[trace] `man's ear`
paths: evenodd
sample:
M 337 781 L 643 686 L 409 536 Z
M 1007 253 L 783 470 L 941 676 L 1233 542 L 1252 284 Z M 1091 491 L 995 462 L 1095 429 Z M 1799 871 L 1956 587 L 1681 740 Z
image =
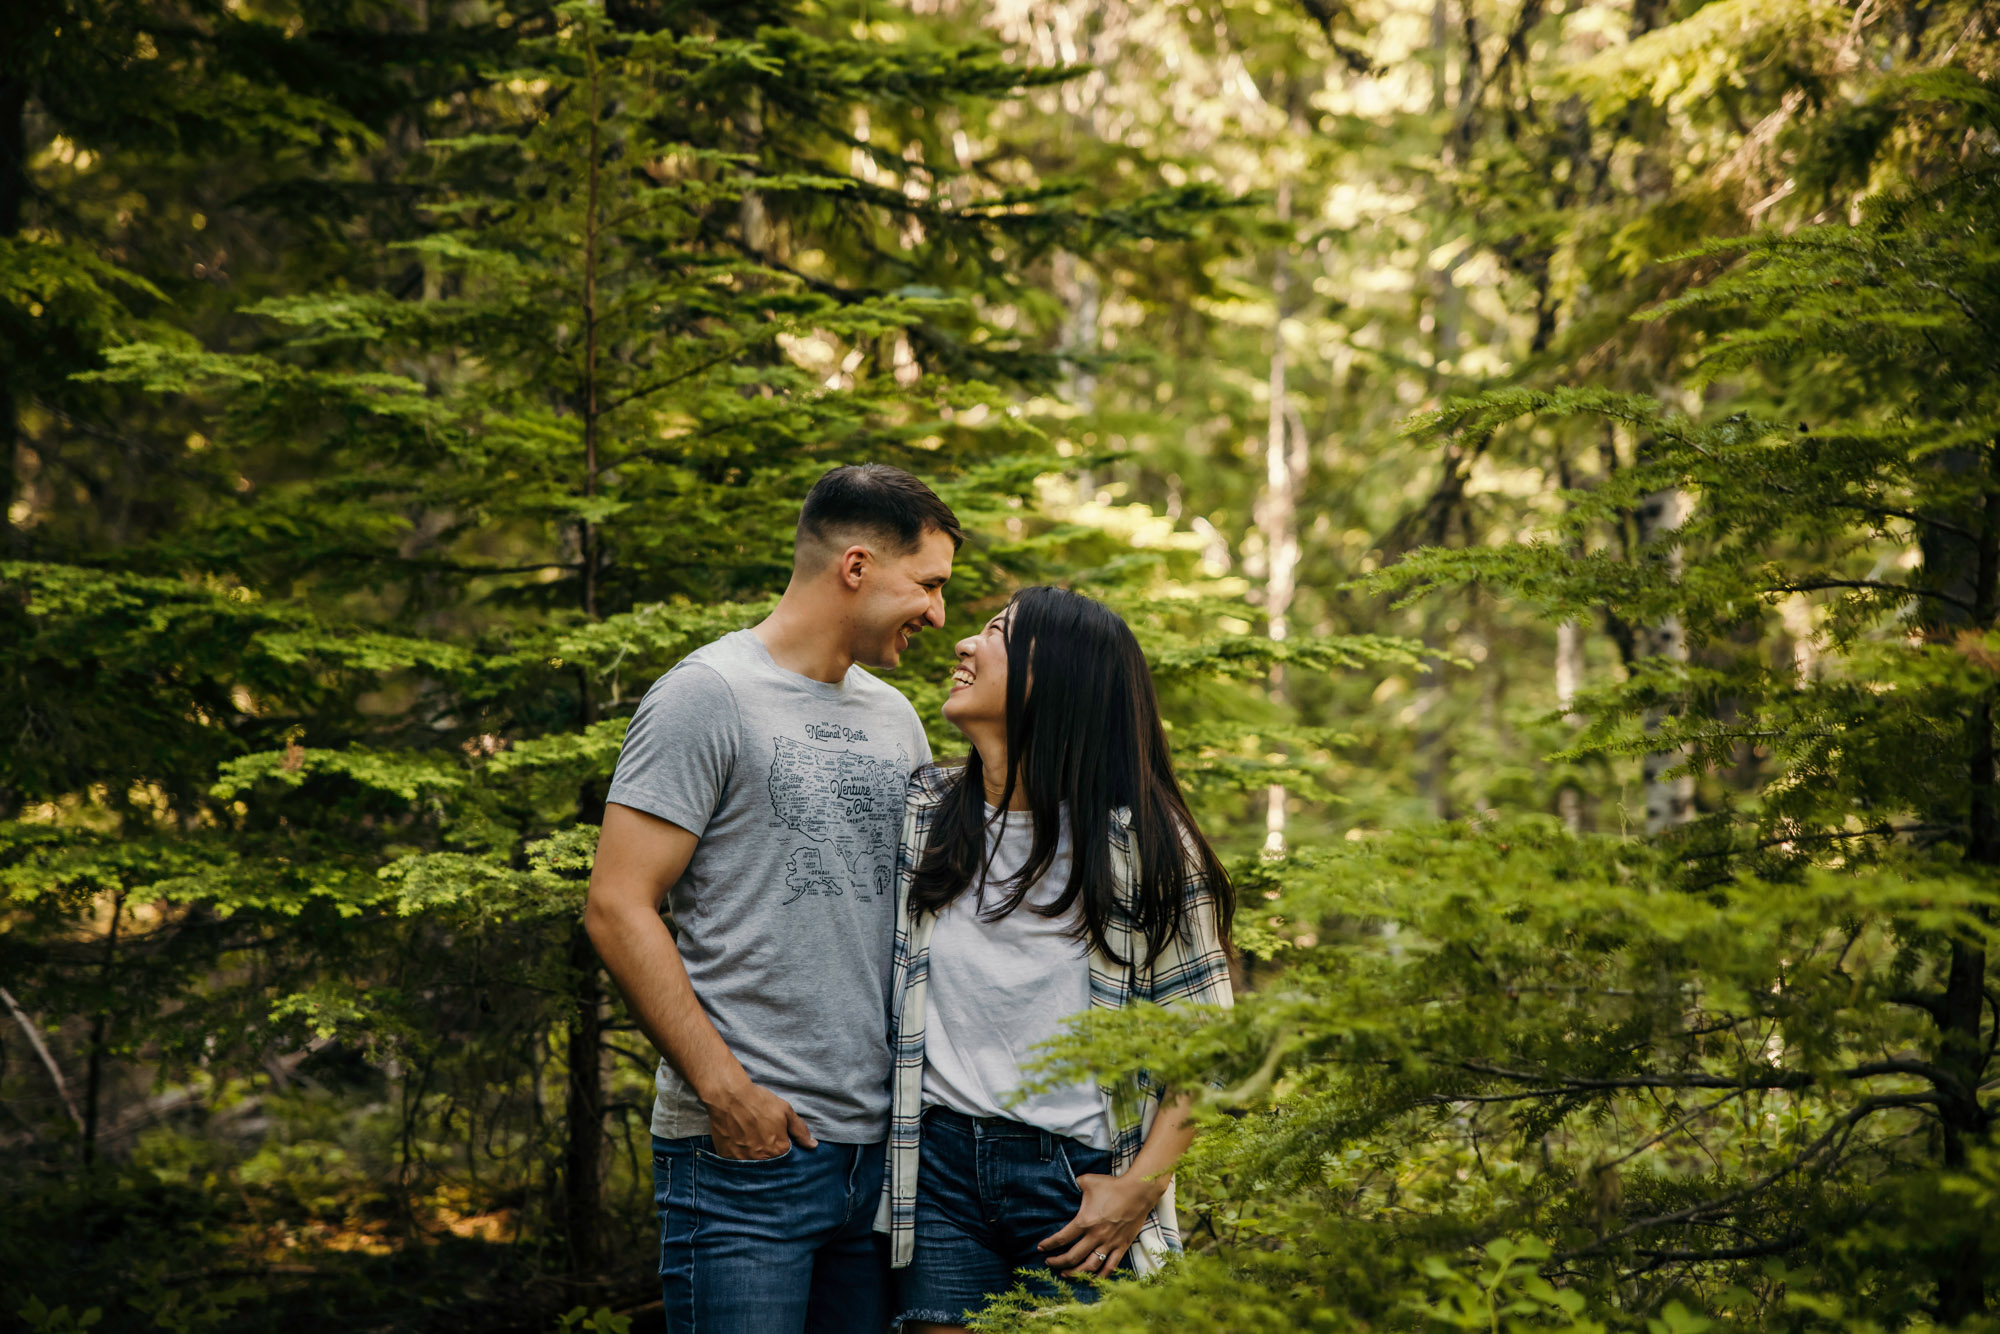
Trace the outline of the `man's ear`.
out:
M 873 553 L 865 546 L 855 545 L 845 549 L 838 558 L 836 569 L 843 586 L 852 591 L 858 589 L 867 571 L 874 563 Z

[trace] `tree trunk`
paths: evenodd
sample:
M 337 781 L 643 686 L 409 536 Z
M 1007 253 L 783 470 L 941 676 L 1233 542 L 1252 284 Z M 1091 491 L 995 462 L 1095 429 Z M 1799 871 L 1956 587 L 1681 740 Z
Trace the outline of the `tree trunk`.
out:
M 1685 749 L 1679 747 L 1648 753 L 1643 762 L 1646 797 L 1646 830 L 1655 835 L 1688 822 L 1694 814 L 1694 778 L 1688 774 L 1673 776 L 1669 772 L 1687 760 Z M 1679 546 L 1662 546 L 1687 518 L 1688 497 L 1680 488 L 1668 488 L 1649 494 L 1638 512 L 1639 547 L 1661 561 L 1669 578 L 1679 579 L 1682 558 Z M 1639 655 L 1684 664 L 1689 656 L 1684 628 L 1678 616 L 1670 614 L 1651 625 L 1639 628 Z M 1649 711 L 1644 723 L 1649 731 L 1659 729 L 1670 715 L 1664 708 Z
M 572 929 L 569 945 L 572 991 L 566 1056 L 567 1072 L 563 1208 L 569 1275 L 582 1279 L 600 1273 L 605 1257 L 602 1193 L 604 1096 L 602 1075 L 603 991 L 596 951 L 581 924 Z
M 1555 685 L 1558 702 L 1566 721 L 1575 722 L 1580 720 L 1574 710 L 1575 697 L 1580 688 L 1584 672 L 1584 642 L 1582 624 L 1574 619 L 1562 622 L 1557 628 L 1556 656 L 1554 667 Z
M 1813 620 L 1811 604 L 1803 595 L 1791 595 L 1781 606 L 1781 619 L 1790 641 L 1795 674 L 1801 687 L 1811 684 L 1819 676 L 1820 652 L 1819 631 Z
M 0 241 L 11 241 L 18 235 L 28 186 L 25 165 L 26 141 L 25 119 L 28 85 L 24 75 L 0 73 Z M 0 465 L 5 471 L 5 494 L 0 503 L 0 522 L 5 522 L 6 542 L 0 556 L 17 559 L 25 556 L 27 545 L 22 490 L 24 486 L 19 451 L 19 405 L 11 378 L 0 375 Z
M 112 1007 L 107 1001 L 98 1011 L 92 1021 L 86 1079 L 82 1155 L 83 1161 L 87 1166 L 95 1161 L 101 1110 L 104 1061 L 112 1020 Z M 121 887 L 114 895 L 113 913 L 106 939 L 98 980 L 100 988 L 110 988 L 116 967 L 118 943 L 126 891 Z
M 1441 114 L 1449 105 L 1450 86 L 1448 64 L 1450 36 L 1450 18 L 1446 0 L 1434 0 L 1431 16 L 1431 48 L 1433 59 L 1431 70 L 1431 100 L 1430 109 L 1433 115 Z
M 1101 284 L 1095 272 L 1069 251 L 1057 251 L 1052 262 L 1052 282 L 1066 310 L 1061 335 L 1061 348 L 1069 360 L 1065 369 L 1065 397 L 1086 420 L 1095 412 L 1099 378 L 1092 367 L 1079 364 L 1076 358 L 1094 358 L 1100 347 Z M 1096 488 L 1091 470 L 1084 468 L 1077 473 L 1077 492 L 1079 501 L 1093 500 Z
M 583 496 L 588 500 L 596 496 L 598 477 L 598 395 L 597 372 L 598 346 L 597 274 L 599 257 L 600 123 L 602 112 L 598 57 L 593 42 L 584 43 L 589 66 L 589 129 L 584 232 L 584 271 L 583 316 L 585 346 L 582 404 L 584 459 Z M 582 608 L 587 619 L 598 619 L 597 528 L 587 516 L 579 526 L 579 557 L 582 564 Z
M 0 987 L 0 1004 L 5 1006 L 40 1060 L 79 1135 L 85 1130 L 85 1121 L 75 1102 L 61 1068 L 43 1039 L 35 1021 L 5 987 Z
M 1288 314 L 1289 244 L 1276 255 L 1273 279 L 1274 325 L 1268 376 L 1269 405 L 1266 450 L 1266 485 L 1261 517 L 1266 553 L 1266 604 L 1268 636 L 1275 642 L 1286 641 L 1289 631 L 1289 609 L 1296 593 L 1299 546 L 1296 525 L 1297 494 L 1305 471 L 1306 442 L 1291 431 L 1287 394 L 1287 356 L 1282 325 Z M 1267 785 L 1265 855 L 1275 857 L 1285 853 L 1288 792 L 1282 783 Z M 1283 665 L 1272 665 L 1267 686 L 1273 703 L 1282 711 L 1287 701 Z M 1280 182 L 1277 194 L 1277 217 L 1290 221 L 1290 182 Z
M 1450 668 L 1440 655 L 1425 659 L 1424 685 L 1415 699 L 1415 785 L 1438 821 L 1456 818 L 1450 787 L 1455 756 L 1447 723 L 1445 675 Z M 1431 114 L 1442 117 L 1453 110 L 1455 92 L 1457 115 L 1468 116 L 1476 95 L 1477 51 L 1469 45 L 1452 80 L 1452 28 L 1447 0 L 1434 0 L 1431 16 Z M 1435 402 L 1447 393 L 1445 363 L 1456 363 L 1461 305 L 1454 274 L 1462 255 L 1443 267 L 1429 270 L 1431 306 L 1423 322 L 1431 339 L 1430 392 Z M 1465 475 L 1470 466 L 1457 440 L 1446 445 L 1442 462 L 1443 476 L 1419 539 L 1424 545 L 1445 546 L 1463 498 Z M 1440 148 L 1441 162 L 1449 172 L 1458 162 L 1458 136 L 1448 131 Z M 1430 643 L 1440 630 L 1435 610 L 1427 614 L 1423 638 Z M 1450 202 L 1441 192 L 1440 205 Z
M 1554 669 L 1556 694 L 1565 719 L 1573 728 L 1583 721 L 1573 708 L 1576 694 L 1581 687 L 1584 671 L 1584 637 L 1581 622 L 1568 620 L 1558 625 Z M 1583 794 L 1575 782 L 1565 782 L 1557 794 L 1557 811 L 1566 828 L 1575 833 L 1584 832 Z
M 1980 1031 L 1986 963 L 1985 951 L 1972 941 L 1953 942 L 1948 976 L 1937 1018 L 1941 1030 L 1936 1063 L 1956 1078 L 1961 1088 L 1976 1089 L 1986 1062 Z M 1938 1318 L 1944 1325 L 1957 1325 L 1985 1311 L 1982 1239 L 1962 1216 L 1938 1266 Z M 1985 1139 L 1985 1117 L 1974 1093 L 1962 1097 L 1946 1096 L 1939 1109 L 1943 1143 L 1943 1166 L 1949 1171 L 1963 1171 L 1968 1164 L 1969 1148 Z M 1981 710 L 1980 722 L 1991 728 L 1991 710 Z
M 1975 940 L 1954 941 L 1943 998 L 1936 1016 L 1940 1030 L 1937 1063 L 1953 1075 L 1964 1096 L 1948 1097 L 1939 1108 L 1946 1170 L 1963 1170 L 1972 1147 L 1987 1140 L 1987 1117 L 1975 1096 L 1986 1075 L 1987 1045 L 1980 1034 L 1986 983 L 1986 953 Z M 1970 614 L 1938 601 L 1929 605 L 1941 609 L 1926 629 L 1934 635 L 1950 629 L 1990 632 L 2000 614 L 2000 439 L 1987 445 L 1987 492 L 1979 513 L 1976 542 L 1960 538 L 1948 549 L 1938 540 L 1952 537 L 1935 531 L 1923 551 L 1931 586 L 1969 593 Z M 1988 690 L 1967 719 L 1967 764 L 1966 861 L 1991 868 L 2000 865 L 2000 808 L 1996 808 L 1996 753 L 1994 727 L 2000 692 Z M 1941 1323 L 1956 1324 L 1985 1312 L 1983 1241 L 1977 1228 L 1961 1225 L 1940 1264 L 1938 1313 Z M 1963 461 L 1949 458 L 1945 465 L 1957 472 Z M 1991 922 L 1991 907 L 1981 912 Z
M 1584 719 L 1574 710 L 1575 698 L 1583 683 L 1586 662 L 1584 627 L 1581 621 L 1571 619 L 1558 624 L 1554 668 L 1554 686 L 1564 720 L 1573 730 L 1581 727 Z M 1584 793 L 1575 781 L 1566 781 L 1556 794 L 1557 813 L 1570 833 L 1585 832 Z M 1559 449 L 1555 463 L 1558 484 L 1565 493 L 1573 492 L 1576 484 L 1567 453 Z M 1577 540 L 1569 546 L 1570 554 L 1580 561 L 1585 554 L 1584 544 Z M 1573 508 L 1573 503 L 1565 501 L 1566 510 Z

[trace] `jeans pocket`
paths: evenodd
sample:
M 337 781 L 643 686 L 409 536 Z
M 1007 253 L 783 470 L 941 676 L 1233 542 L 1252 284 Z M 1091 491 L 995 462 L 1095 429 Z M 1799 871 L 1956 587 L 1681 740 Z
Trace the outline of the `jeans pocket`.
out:
M 785 1150 L 779 1154 L 768 1158 L 731 1158 L 715 1153 L 711 1147 L 698 1146 L 695 1151 L 698 1158 L 706 1163 L 753 1170 L 785 1164 L 793 1157 L 797 1145 L 789 1143 Z
M 654 1196 L 655 1214 L 659 1223 L 659 1243 L 656 1270 L 657 1276 L 664 1277 L 668 1271 L 670 1256 L 669 1252 L 670 1210 L 672 1197 L 673 1175 L 673 1164 L 671 1156 L 657 1150 L 654 1155 Z
M 673 1177 L 673 1159 L 671 1155 L 656 1149 L 653 1155 L 653 1171 L 654 1199 L 656 1210 L 663 1210 L 667 1208 L 671 1196 Z
M 1079 1175 L 1115 1175 L 1115 1159 L 1109 1152 L 1075 1141 L 1057 1142 L 1055 1154 L 1069 1185 L 1081 1193 Z
M 1058 1143 L 1056 1147 L 1056 1159 L 1068 1184 L 1080 1197 L 1081 1189 L 1077 1174 L 1070 1160 L 1068 1146 Z

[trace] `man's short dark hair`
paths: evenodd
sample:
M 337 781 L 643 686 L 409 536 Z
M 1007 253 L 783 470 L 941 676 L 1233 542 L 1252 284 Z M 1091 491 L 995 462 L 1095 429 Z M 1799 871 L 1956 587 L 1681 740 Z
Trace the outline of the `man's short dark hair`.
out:
M 800 560 L 830 547 L 835 536 L 864 534 L 889 545 L 893 554 L 901 555 L 917 549 L 927 531 L 943 532 L 958 550 L 965 536 L 954 513 L 923 481 L 905 470 L 882 463 L 839 466 L 825 473 L 810 490 L 801 511 L 796 534 L 795 554 Z

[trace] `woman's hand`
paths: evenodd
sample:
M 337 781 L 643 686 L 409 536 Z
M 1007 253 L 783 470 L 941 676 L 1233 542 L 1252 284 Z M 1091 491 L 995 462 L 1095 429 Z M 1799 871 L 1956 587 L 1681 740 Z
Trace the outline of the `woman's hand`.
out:
M 1082 1274 L 1107 1275 L 1115 1271 L 1167 1189 L 1168 1177 L 1150 1181 L 1134 1171 L 1121 1175 L 1084 1174 L 1077 1178 L 1083 1198 L 1076 1216 L 1057 1233 L 1039 1243 L 1039 1250 L 1050 1254 L 1045 1262 L 1067 1276 Z

